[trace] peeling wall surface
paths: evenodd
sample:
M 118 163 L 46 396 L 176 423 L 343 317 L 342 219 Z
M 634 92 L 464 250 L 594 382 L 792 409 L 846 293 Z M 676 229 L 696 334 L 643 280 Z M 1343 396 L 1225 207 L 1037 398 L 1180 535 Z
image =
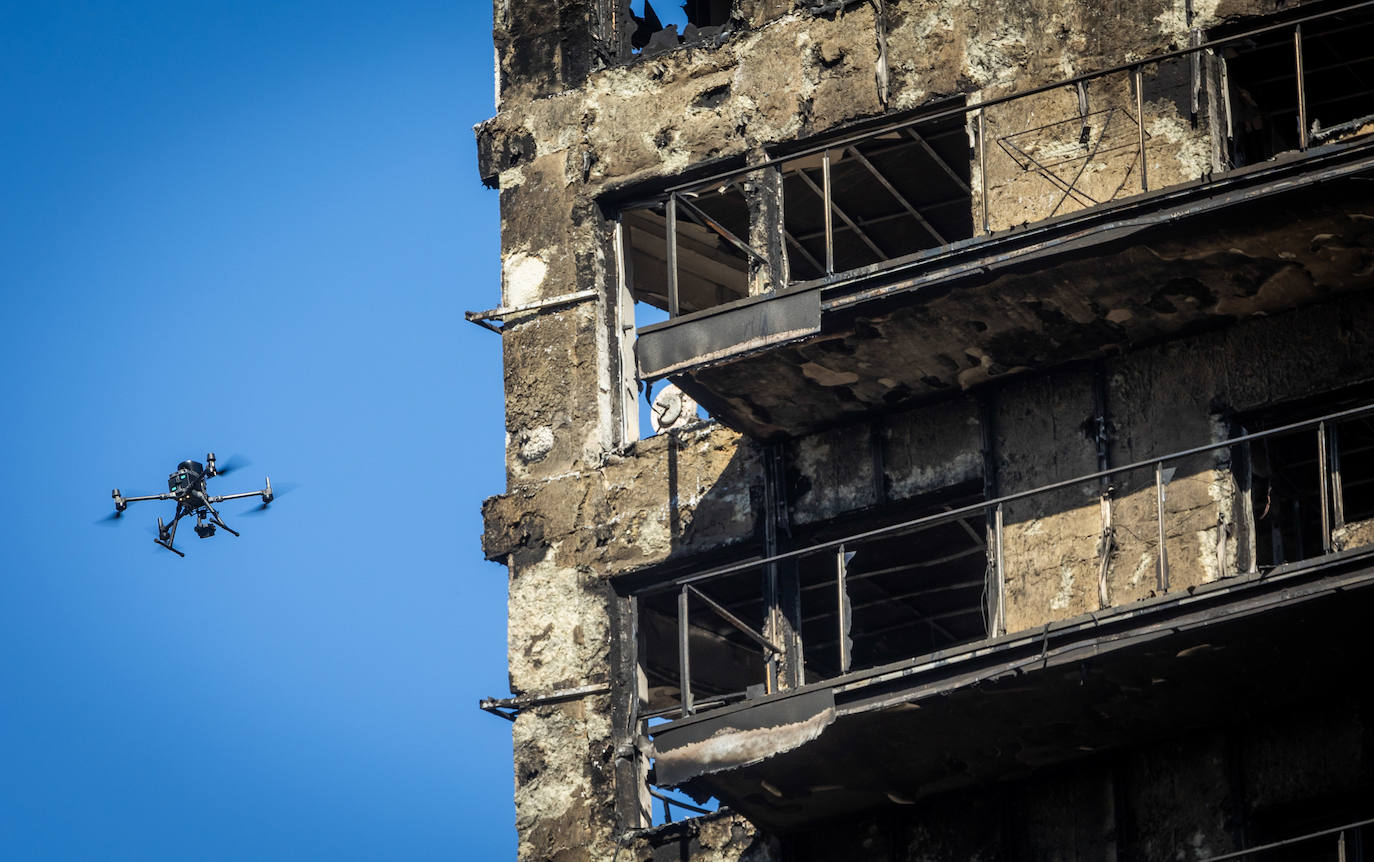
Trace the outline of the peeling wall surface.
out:
M 1374 818 L 1350 800 L 1374 799 L 1374 707 L 1359 691 L 1223 727 L 1194 728 L 1038 771 L 988 775 L 979 789 L 908 799 L 775 835 L 729 811 L 651 829 L 644 815 L 653 742 L 639 712 L 682 692 L 660 678 L 678 667 L 672 654 L 649 671 L 646 652 L 671 635 L 676 616 L 640 602 L 643 591 L 691 574 L 1189 449 L 1374 398 L 1374 198 L 1348 189 L 1340 236 L 1276 229 L 1272 236 L 1183 235 L 1074 275 L 1112 303 L 1064 302 L 1065 286 L 1030 269 L 972 295 L 952 292 L 841 321 L 802 346 L 761 345 L 747 370 L 718 370 L 710 383 L 719 402 L 745 403 L 731 387 L 775 383 L 747 401 L 767 439 L 705 419 L 635 440 L 634 302 L 619 208 L 724 166 L 753 165 L 815 137 L 938 105 L 971 104 L 1188 46 L 1209 30 L 1333 4 L 1242 0 L 864 0 L 734 0 L 724 21 L 630 51 L 637 20 L 619 0 L 496 0 L 494 11 L 499 114 L 477 128 L 481 178 L 500 192 L 502 283 L 490 302 L 513 312 L 500 327 L 505 374 L 507 491 L 484 502 L 484 553 L 508 565 L 510 694 L 528 699 L 512 723 L 520 860 L 604 860 L 1198 860 L 1327 823 L 1308 808 Z M 1232 446 L 1126 472 L 1006 503 L 995 543 L 990 512 L 960 522 L 975 542 L 976 595 L 972 617 L 985 637 L 1014 634 L 1231 579 L 1259 578 L 1280 532 L 1253 484 L 1270 463 Z M 1143 166 L 1155 188 L 1200 180 L 1220 168 L 1218 105 L 1196 99 L 1188 59 L 1155 64 L 1138 85 L 1129 72 L 996 105 L 982 120 L 995 157 L 980 165 L 970 136 L 967 197 L 958 204 L 999 232 L 1138 194 Z M 854 669 L 811 629 L 805 567 L 763 619 L 752 592 L 732 607 L 806 661 L 755 681 L 772 694 Z M 1373 512 L 1334 527 L 1330 550 L 1355 556 L 1374 544 Z M 768 760 L 770 752 L 720 755 L 751 738 L 747 721 L 737 735 L 699 742 L 724 769 Z M 915 404 L 893 379 L 849 373 L 870 358 L 907 367 L 924 400 Z M 776 247 L 748 264 L 746 291 L 757 297 L 779 286 Z M 811 427 L 798 386 L 824 387 L 842 418 Z M 798 753 L 848 719 L 831 711 L 788 737 Z M 748 206 L 751 243 L 778 214 L 762 184 Z M 883 641 L 880 659 L 914 658 L 930 648 Z M 1028 170 L 1018 153 L 1059 171 Z M 1010 725 L 989 749 L 1016 741 Z

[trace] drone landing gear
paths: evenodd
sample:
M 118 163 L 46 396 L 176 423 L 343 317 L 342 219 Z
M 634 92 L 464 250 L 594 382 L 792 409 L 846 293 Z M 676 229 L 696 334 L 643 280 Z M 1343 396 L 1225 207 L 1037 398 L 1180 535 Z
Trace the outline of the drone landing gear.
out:
M 184 558 L 185 554 L 181 551 L 172 546 L 171 542 L 164 542 L 159 539 L 155 539 L 154 541 L 180 557 Z
M 237 537 L 241 534 L 224 524 L 214 506 L 206 505 L 195 508 L 179 504 L 174 518 L 170 525 L 164 524 L 162 517 L 158 517 L 158 535 L 154 542 L 184 558 L 185 554 L 173 546 L 177 525 L 182 518 L 195 513 L 197 520 L 194 529 L 199 537 L 203 539 L 214 535 L 217 526 Z
M 153 541 L 183 558 L 185 554 L 175 548 L 173 544 L 177 523 L 186 514 L 179 505 L 177 513 L 170 526 L 165 526 L 161 517 L 158 518 L 158 537 Z

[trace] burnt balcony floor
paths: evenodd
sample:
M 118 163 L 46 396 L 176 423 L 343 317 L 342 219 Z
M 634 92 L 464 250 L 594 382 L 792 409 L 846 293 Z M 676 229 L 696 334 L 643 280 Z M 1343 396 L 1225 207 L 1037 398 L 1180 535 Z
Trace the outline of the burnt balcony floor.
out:
M 1168 596 L 964 648 L 947 651 L 683 718 L 655 728 L 657 782 L 716 797 L 764 828 L 781 834 L 816 821 L 913 802 L 951 791 L 1019 779 L 1039 769 L 1339 696 L 1366 674 L 1374 647 L 1360 635 L 1374 602 L 1374 552 L 1366 548 L 1198 588 L 1195 593 Z
M 1187 186 L 1178 186 L 831 278 L 707 309 L 641 329 L 636 349 L 642 378 L 670 378 L 725 424 L 763 440 L 791 436 L 932 400 L 1006 375 L 1102 356 L 1262 314 L 1280 312 L 1374 283 L 1374 141 L 1366 139 L 1286 156 Z

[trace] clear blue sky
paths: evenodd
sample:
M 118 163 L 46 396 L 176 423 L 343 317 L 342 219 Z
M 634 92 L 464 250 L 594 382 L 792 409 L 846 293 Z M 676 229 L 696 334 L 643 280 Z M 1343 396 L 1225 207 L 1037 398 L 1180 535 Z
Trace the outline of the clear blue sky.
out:
M 513 859 L 515 842 L 509 724 L 475 709 L 479 696 L 505 694 L 505 569 L 481 559 L 479 502 L 503 487 L 499 338 L 463 321 L 462 311 L 499 305 L 497 196 L 478 183 L 471 125 L 493 114 L 489 2 L 76 2 L 33 0 L 0 6 L 0 365 L 0 562 L 0 859 Z M 296 483 L 262 518 L 240 517 L 248 503 L 224 504 L 225 519 L 244 534 L 200 540 L 183 524 L 183 560 L 153 545 L 150 528 L 170 504 L 133 504 L 118 527 L 94 523 L 111 510 L 110 489 L 156 494 L 177 461 L 244 454 L 253 466 L 210 484 L 218 492 Z

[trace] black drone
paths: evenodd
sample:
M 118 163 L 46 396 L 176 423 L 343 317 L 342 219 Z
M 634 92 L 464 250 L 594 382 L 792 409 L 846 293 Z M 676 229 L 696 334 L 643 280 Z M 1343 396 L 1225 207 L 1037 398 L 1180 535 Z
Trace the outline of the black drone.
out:
M 266 478 L 265 488 L 261 490 L 213 496 L 207 493 L 206 481 L 210 478 L 228 473 L 234 468 L 230 466 L 217 470 L 214 452 L 207 454 L 205 465 L 193 460 L 184 460 L 168 477 L 169 492 L 158 495 L 123 497 L 117 488 L 112 491 L 115 508 L 112 519 L 120 518 L 129 503 L 151 500 L 176 500 L 176 513 L 170 525 L 164 525 L 162 518 L 158 517 L 158 535 L 155 542 L 182 557 L 184 553 L 173 546 L 177 525 L 181 518 L 195 513 L 197 520 L 194 530 L 201 539 L 214 535 L 217 526 L 236 536 L 241 535 L 224 523 L 214 505 L 229 500 L 261 496 L 262 502 L 260 509 L 264 509 L 275 499 L 270 478 Z

